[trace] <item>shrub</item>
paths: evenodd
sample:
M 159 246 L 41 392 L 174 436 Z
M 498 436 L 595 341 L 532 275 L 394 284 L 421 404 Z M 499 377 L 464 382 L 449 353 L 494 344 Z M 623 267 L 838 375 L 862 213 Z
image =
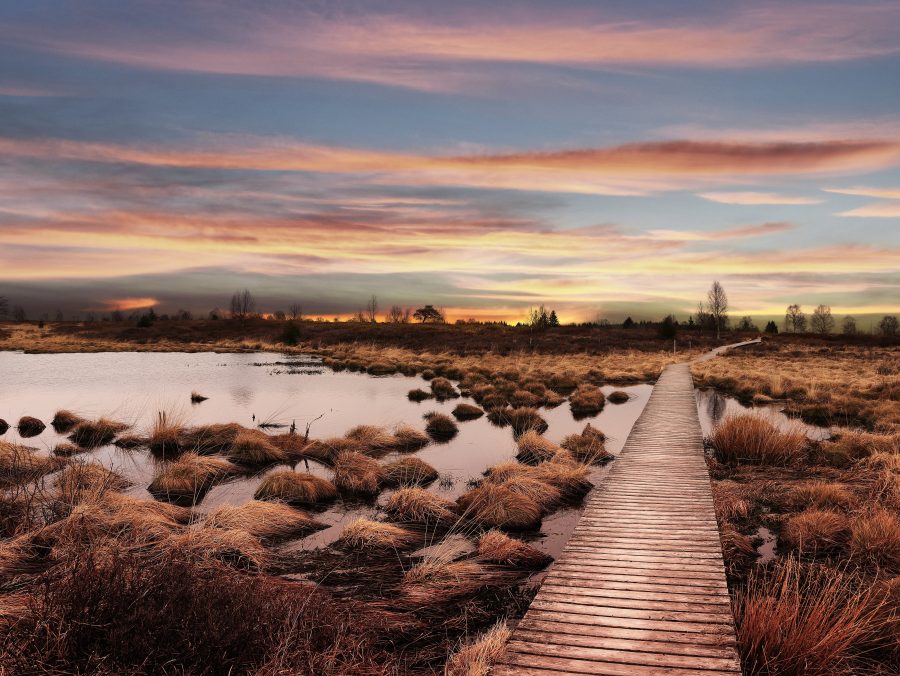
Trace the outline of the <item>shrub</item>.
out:
M 291 346 L 295 346 L 301 341 L 301 332 L 299 326 L 293 321 L 288 321 L 285 325 L 280 335 L 279 342 Z

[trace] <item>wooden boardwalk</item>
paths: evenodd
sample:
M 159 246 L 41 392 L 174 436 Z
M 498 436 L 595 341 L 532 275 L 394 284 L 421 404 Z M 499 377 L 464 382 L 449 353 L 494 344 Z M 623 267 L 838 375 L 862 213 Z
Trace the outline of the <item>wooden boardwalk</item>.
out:
M 583 514 L 570 539 L 509 642 L 506 655 L 490 673 L 499 676 L 552 673 L 630 675 L 659 674 L 740 674 L 732 615 L 692 381 L 688 363 L 666 367 L 606 480 L 590 495 Z

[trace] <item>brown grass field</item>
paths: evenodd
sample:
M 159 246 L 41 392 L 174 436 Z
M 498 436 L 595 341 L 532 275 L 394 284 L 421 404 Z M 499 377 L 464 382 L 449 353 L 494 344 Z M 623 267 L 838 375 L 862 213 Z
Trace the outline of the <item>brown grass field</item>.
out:
M 270 350 L 319 354 L 329 367 L 379 374 L 420 374 L 432 380 L 423 397 L 472 396 L 480 408 L 420 421 L 417 428 L 354 427 L 341 437 L 308 441 L 290 434 L 268 436 L 232 423 L 191 428 L 164 418 L 143 438 L 108 420 L 84 421 L 63 410 L 54 421 L 87 447 L 115 440 L 152 451 L 162 465 L 153 486 L 160 503 L 128 498 L 122 478 L 72 452 L 48 457 L 0 440 L 0 674 L 237 673 L 270 674 L 486 674 L 510 634 L 506 622 L 522 615 L 532 594 L 521 584 L 550 560 L 519 538 L 555 511 L 579 502 L 590 489 L 589 466 L 610 460 L 602 431 L 589 426 L 557 445 L 541 437 L 543 419 L 536 409 L 569 403 L 575 413 L 604 406 L 600 385 L 654 381 L 663 366 L 699 355 L 716 342 L 708 335 L 679 336 L 678 353 L 652 329 L 566 328 L 543 332 L 499 326 L 394 326 L 302 322 L 299 346 L 281 346 L 279 322 L 158 322 L 145 330 L 122 324 L 2 325 L 0 348 L 51 352 L 113 350 Z M 753 414 L 723 420 L 710 437 L 708 458 L 745 674 L 892 674 L 900 660 L 900 362 L 897 345 L 866 337 L 850 339 L 768 335 L 762 345 L 694 365 L 695 381 L 753 403 L 781 402 L 789 414 L 835 429 L 832 439 L 813 443 L 798 431 L 779 429 Z M 413 457 L 385 462 L 386 453 L 412 451 L 450 435 L 482 411 L 517 439 L 518 460 L 493 466 L 455 502 L 420 488 L 436 478 L 433 469 Z M 371 499 L 389 487 L 398 487 L 377 517 L 356 520 L 331 547 L 308 552 L 291 550 L 283 543 L 321 528 L 314 511 L 341 496 Z M 194 517 L 188 507 L 216 482 L 273 465 L 277 468 L 258 487 L 255 501 Z M 329 466 L 334 482 L 283 468 L 307 457 Z M 765 528 L 774 536 L 774 550 L 759 558 Z

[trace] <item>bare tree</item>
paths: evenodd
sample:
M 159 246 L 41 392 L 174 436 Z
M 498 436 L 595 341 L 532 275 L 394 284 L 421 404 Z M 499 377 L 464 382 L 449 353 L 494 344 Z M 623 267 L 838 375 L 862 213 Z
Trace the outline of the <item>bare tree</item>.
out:
M 294 302 L 289 307 L 289 315 L 292 320 L 303 320 L 303 309 L 301 304 Z
M 824 335 L 832 332 L 834 327 L 834 320 L 832 316 L 830 306 L 819 304 L 813 312 L 810 323 L 812 331 Z
M 385 318 L 386 323 L 405 324 L 410 322 L 411 310 L 398 305 L 393 305 Z
M 848 315 L 844 317 L 842 325 L 842 331 L 844 335 L 852 336 L 857 334 L 858 332 L 856 319 L 852 316 Z
M 727 310 L 728 308 L 728 299 L 723 287 L 718 281 L 714 281 L 707 295 L 706 311 L 715 327 L 717 339 L 719 339 L 721 330 L 727 326 L 728 320 Z
M 785 317 L 785 330 L 797 333 L 805 331 L 807 323 L 806 315 L 802 311 L 801 306 L 797 304 L 792 304 L 787 307 Z
M 758 327 L 755 324 L 750 316 L 745 316 L 741 318 L 738 324 L 738 329 L 742 331 L 759 331 Z
M 8 300 L 6 296 L 0 296 L 0 320 L 7 318 L 9 310 L 9 305 Z
M 370 323 L 377 323 L 377 317 L 378 305 L 376 296 L 373 294 L 369 300 L 366 305 L 365 319 Z
M 884 316 L 878 326 L 881 333 L 885 336 L 896 336 L 898 329 L 898 318 L 895 316 Z
M 256 307 L 256 300 L 247 288 L 242 291 L 236 291 L 231 298 L 230 309 L 232 318 L 242 320 L 249 318 L 255 313 Z

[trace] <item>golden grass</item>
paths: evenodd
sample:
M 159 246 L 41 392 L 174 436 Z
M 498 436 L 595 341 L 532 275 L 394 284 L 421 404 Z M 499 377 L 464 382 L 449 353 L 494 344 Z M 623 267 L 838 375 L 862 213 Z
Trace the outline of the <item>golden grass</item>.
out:
M 220 457 L 202 456 L 192 453 L 185 453 L 180 458 L 165 465 L 160 473 L 156 475 L 147 490 L 156 497 L 179 503 L 193 503 L 199 501 L 213 485 L 237 473 L 237 468 L 230 461 Z
M 603 409 L 606 399 L 601 389 L 588 383 L 581 383 L 569 397 L 570 408 L 573 414 L 577 416 L 582 415 L 592 415 L 598 413 Z
M 491 482 L 484 482 L 458 498 L 457 503 L 466 518 L 488 528 L 502 528 L 512 530 L 527 530 L 537 528 L 540 524 L 543 511 L 541 505 L 530 496 L 512 490 L 505 484 L 498 484 Z
M 556 488 L 564 501 L 578 501 L 594 487 L 588 478 L 590 469 L 586 465 L 571 461 L 563 455 L 559 454 L 549 461 L 529 469 L 529 476 Z
M 112 443 L 117 435 L 129 428 L 128 424 L 104 418 L 96 420 L 84 420 L 76 424 L 69 435 L 69 439 L 80 446 L 87 448 L 94 448 Z
M 613 456 L 606 450 L 605 445 L 606 436 L 603 432 L 588 423 L 580 434 L 567 435 L 561 443 L 561 447 L 569 452 L 579 462 L 590 464 L 599 464 L 611 460 Z
M 787 519 L 779 536 L 779 543 L 783 546 L 796 550 L 803 554 L 813 555 L 826 554 L 840 549 L 846 544 L 850 536 L 850 525 L 847 516 L 838 512 L 819 509 L 810 509 L 791 516 Z
M 383 467 L 385 484 L 389 486 L 401 486 L 424 485 L 432 482 L 438 478 L 438 472 L 430 465 L 417 457 L 407 457 L 387 464 Z
M 384 508 L 386 513 L 395 521 L 421 524 L 425 526 L 437 526 L 448 527 L 457 522 L 459 518 L 456 512 L 456 505 L 452 502 L 423 489 L 414 487 L 400 489 L 391 495 Z
M 477 552 L 479 558 L 487 562 L 500 565 L 531 570 L 538 570 L 544 568 L 553 561 L 552 557 L 529 545 L 517 539 L 511 537 L 497 530 L 489 530 L 481 535 L 478 541 Z
M 885 571 L 890 574 L 900 574 L 900 518 L 895 511 L 881 508 L 876 508 L 853 519 L 850 524 L 849 550 L 852 558 Z
M 29 447 L 0 440 L 0 486 L 19 483 L 32 480 L 61 468 L 67 463 L 64 459 L 52 456 L 41 456 Z
M 506 644 L 511 636 L 511 632 L 504 622 L 499 622 L 490 629 L 469 642 L 461 644 L 448 659 L 445 668 L 445 676 L 487 676 L 492 665 L 503 656 Z
M 519 474 L 508 478 L 500 484 L 514 493 L 525 496 L 537 503 L 545 514 L 553 510 L 562 500 L 562 494 L 559 488 L 547 482 L 526 474 Z
M 771 573 L 761 572 L 752 574 L 746 586 L 735 593 L 733 603 L 737 634 L 744 672 L 748 676 L 776 674 L 788 676 L 817 674 L 859 673 L 857 661 L 881 641 L 886 622 L 883 604 L 869 586 L 851 575 L 821 566 L 805 566 L 790 557 Z
M 279 541 L 304 536 L 310 533 L 328 527 L 302 511 L 278 502 L 252 500 L 238 506 L 223 505 L 208 513 L 203 522 L 205 526 L 229 530 L 244 530 L 254 537 L 266 541 Z
M 378 493 L 385 478 L 385 471 L 379 463 L 372 458 L 355 451 L 344 451 L 337 455 L 334 462 L 334 484 L 341 491 L 367 497 L 372 497 Z
M 288 470 L 279 470 L 269 474 L 262 480 L 253 497 L 259 500 L 274 500 L 286 502 L 290 504 L 313 505 L 335 499 L 339 493 L 333 483 L 327 480 L 308 473 L 299 473 Z
M 236 423 L 217 423 L 215 424 L 203 425 L 186 428 L 181 428 L 176 425 L 177 445 L 180 449 L 201 454 L 223 453 L 228 451 L 240 433 L 246 429 Z
M 227 458 L 238 465 L 256 467 L 272 464 L 287 462 L 289 457 L 286 452 L 274 444 L 266 433 L 259 430 L 244 429 L 238 433 L 227 452 Z
M 147 443 L 151 452 L 160 457 L 174 457 L 182 452 L 182 436 L 184 428 L 179 421 L 172 418 L 165 412 L 159 412 L 156 419 L 151 427 L 147 436 Z
M 473 596 L 484 588 L 503 585 L 512 578 L 508 573 L 472 560 L 453 561 L 449 562 L 433 560 L 429 560 L 416 565 L 405 572 L 399 588 L 401 601 L 408 606 L 426 608 L 462 597 Z
M 60 434 L 69 432 L 76 425 L 84 420 L 83 417 L 69 410 L 61 409 L 55 414 L 51 424 L 55 431 Z
M 394 450 L 401 452 L 410 452 L 418 450 L 426 446 L 430 443 L 430 439 L 428 435 L 412 426 L 401 424 L 396 427 L 394 431 Z
M 352 450 L 355 446 L 354 442 L 348 439 L 341 437 L 334 437 L 323 440 L 313 440 L 303 447 L 300 457 L 312 459 L 324 464 L 329 465 L 333 464 L 335 456 L 343 451 Z
M 804 431 L 797 426 L 782 432 L 771 421 L 758 414 L 749 413 L 730 416 L 721 421 L 715 428 L 711 436 L 711 441 L 716 450 L 716 457 L 719 462 L 773 465 L 786 465 L 799 461 L 807 446 L 807 440 Z
M 452 414 L 458 421 L 467 421 L 476 419 L 481 417 L 484 415 L 484 411 L 477 406 L 465 403 L 461 403 L 456 406 L 452 412 Z
M 195 526 L 183 532 L 170 536 L 167 545 L 182 550 L 187 550 L 204 559 L 223 563 L 242 570 L 261 571 L 267 568 L 273 561 L 273 554 L 263 546 L 259 540 L 245 530 L 235 529 L 207 528 Z
M 365 453 L 385 453 L 390 451 L 396 447 L 396 437 L 386 429 L 382 427 L 370 425 L 360 425 L 351 429 L 345 434 L 345 438 L 353 442 L 352 449 Z
M 63 469 L 55 478 L 55 486 L 58 498 L 67 504 L 76 504 L 86 495 L 94 495 L 114 491 L 123 490 L 131 485 L 129 481 L 114 471 L 95 461 L 89 462 L 74 462 Z
M 788 498 L 791 505 L 796 509 L 805 509 L 811 507 L 831 509 L 841 509 L 848 510 L 856 504 L 856 498 L 850 490 L 841 483 L 818 480 L 814 480 L 798 484 L 792 490 Z
M 751 539 L 747 536 L 742 534 L 732 527 L 726 525 L 720 529 L 720 539 L 724 561 L 728 575 L 733 577 L 738 575 L 749 567 L 757 557 L 757 553 Z
M 549 460 L 562 450 L 561 447 L 542 436 L 534 430 L 530 430 L 521 435 L 517 440 L 518 453 L 516 457 L 522 462 L 529 464 L 537 464 Z
M 458 428 L 453 419 L 446 415 L 435 412 L 430 412 L 425 414 L 426 424 L 426 432 L 434 441 L 448 441 L 458 434 Z
M 422 540 L 420 536 L 404 528 L 392 524 L 360 518 L 344 527 L 337 544 L 347 549 L 363 552 L 375 551 L 380 552 L 391 552 L 409 549 L 417 545 Z
M 459 395 L 452 383 L 447 378 L 441 377 L 437 377 L 431 380 L 430 386 L 433 396 L 439 400 L 458 397 Z

